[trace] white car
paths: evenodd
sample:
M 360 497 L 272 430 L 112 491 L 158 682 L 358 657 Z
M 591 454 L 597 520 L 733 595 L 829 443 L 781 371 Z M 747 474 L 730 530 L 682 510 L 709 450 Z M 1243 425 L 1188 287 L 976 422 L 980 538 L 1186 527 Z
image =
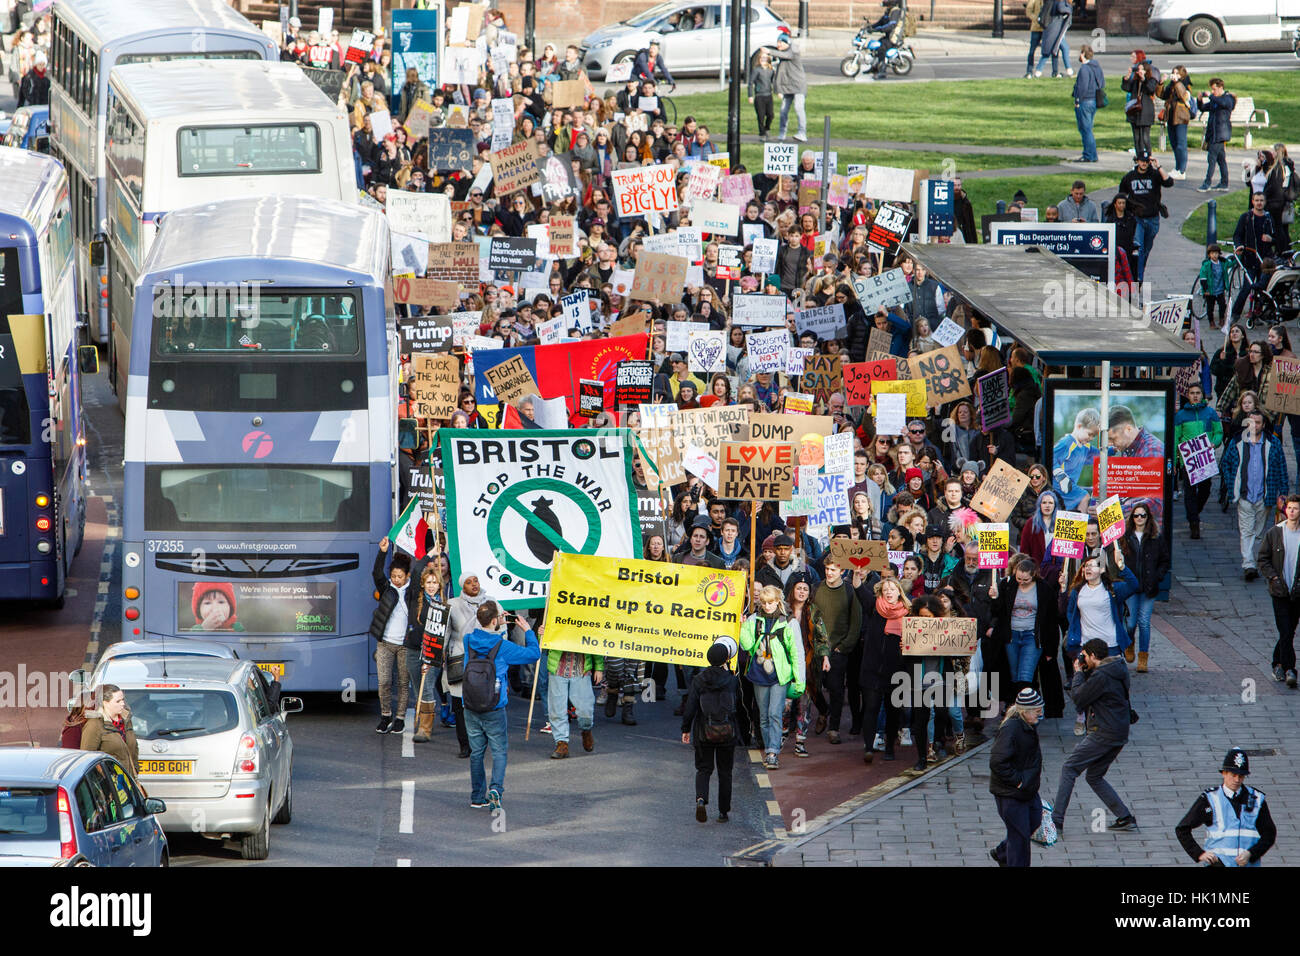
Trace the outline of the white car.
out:
M 295 697 L 279 697 L 279 685 L 250 661 L 199 657 L 126 657 L 108 661 L 96 674 L 102 681 L 119 686 L 125 693 L 139 747 L 140 780 L 150 794 L 167 802 L 159 819 L 165 831 L 198 833 L 215 840 L 239 840 L 242 858 L 260 860 L 269 854 L 270 823 L 289 823 L 292 811 L 292 742 L 286 723 L 287 714 L 302 711 L 302 701 Z
M 117 642 L 104 650 L 90 678 L 88 689 L 94 689 L 105 681 L 104 674 L 110 661 L 144 657 L 165 657 L 170 661 L 181 661 L 197 658 L 206 659 L 216 658 L 227 659 L 238 659 L 237 649 L 230 645 L 181 637 L 164 640 L 157 639 Z
M 672 76 L 692 74 L 717 74 L 723 57 L 722 48 L 725 41 L 729 47 L 730 4 L 690 2 L 668 0 L 622 22 L 600 28 L 579 43 L 588 77 L 605 78 L 611 64 L 634 61 L 640 50 L 647 49 L 652 38 L 660 41 L 663 60 Z M 751 62 L 755 61 L 759 46 L 774 46 L 779 34 L 793 35 L 791 28 L 766 5 L 754 1 L 751 6 L 750 36 Z

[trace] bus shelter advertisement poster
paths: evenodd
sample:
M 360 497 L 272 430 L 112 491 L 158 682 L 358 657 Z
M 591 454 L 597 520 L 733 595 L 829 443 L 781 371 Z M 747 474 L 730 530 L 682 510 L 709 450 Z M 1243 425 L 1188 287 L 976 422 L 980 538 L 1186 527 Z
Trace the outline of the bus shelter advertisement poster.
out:
M 1118 495 L 1126 517 L 1139 501 L 1149 502 L 1154 516 L 1168 539 L 1167 516 L 1172 515 L 1172 469 L 1170 463 L 1173 408 L 1172 384 L 1163 382 L 1115 383 L 1110 390 L 1108 422 L 1102 423 L 1100 384 L 1075 380 L 1046 382 L 1045 420 L 1048 426 L 1046 462 L 1051 472 L 1052 485 L 1064 510 L 1095 514 L 1099 498 L 1100 441 L 1108 441 L 1107 494 Z
M 282 582 L 248 581 L 222 582 L 178 582 L 177 632 L 230 631 L 258 634 L 335 634 L 338 628 L 337 582 Z

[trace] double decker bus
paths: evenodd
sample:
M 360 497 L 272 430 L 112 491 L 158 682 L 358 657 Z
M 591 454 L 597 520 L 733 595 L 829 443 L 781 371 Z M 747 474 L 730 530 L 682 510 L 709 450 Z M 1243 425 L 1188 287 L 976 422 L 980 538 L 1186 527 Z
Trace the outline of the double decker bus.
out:
M 134 285 L 161 220 L 169 210 L 221 199 L 291 193 L 354 202 L 358 201 L 347 114 L 318 88 L 296 64 L 240 61 L 172 62 L 117 66 L 110 76 L 105 154 L 109 203 L 108 281 L 110 322 L 109 381 L 124 405 Z
M 98 359 L 92 346 L 77 352 L 76 329 L 78 319 L 69 184 L 61 164 L 47 156 L 20 149 L 0 146 L 0 599 L 62 603 L 68 569 L 83 540 L 86 515 L 86 466 L 80 372 L 96 370 Z
M 398 488 L 395 426 L 398 343 L 394 326 L 388 224 L 380 211 L 316 197 L 274 196 L 225 201 L 171 211 L 164 220 L 136 286 L 126 406 L 123 518 L 123 639 L 186 635 L 230 643 L 294 690 L 338 690 L 348 680 L 360 691 L 377 687 L 368 629 L 374 606 L 371 570 L 378 543 L 395 521 Z
M 52 8 L 49 117 L 51 153 L 65 164 L 70 182 L 77 264 L 82 296 L 89 314 L 89 339 L 106 344 L 109 337 L 107 275 L 102 262 L 103 241 L 108 231 L 104 155 L 108 79 L 113 66 L 162 60 L 229 59 L 279 60 L 277 45 L 224 0 L 61 0 Z

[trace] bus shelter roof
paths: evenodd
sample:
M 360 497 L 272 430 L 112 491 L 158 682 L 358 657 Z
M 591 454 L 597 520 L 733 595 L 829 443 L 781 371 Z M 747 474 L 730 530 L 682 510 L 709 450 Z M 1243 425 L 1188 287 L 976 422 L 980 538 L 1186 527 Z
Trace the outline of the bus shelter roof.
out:
M 903 244 L 903 251 L 926 268 L 937 281 L 994 323 L 1000 333 L 1010 336 L 1035 353 L 1045 365 L 1090 366 L 1105 360 L 1121 366 L 1187 366 L 1201 356 L 1194 344 L 1182 341 L 1182 337 L 1146 321 L 1142 310 L 1092 280 L 1058 256 L 1038 246 L 931 244 Z

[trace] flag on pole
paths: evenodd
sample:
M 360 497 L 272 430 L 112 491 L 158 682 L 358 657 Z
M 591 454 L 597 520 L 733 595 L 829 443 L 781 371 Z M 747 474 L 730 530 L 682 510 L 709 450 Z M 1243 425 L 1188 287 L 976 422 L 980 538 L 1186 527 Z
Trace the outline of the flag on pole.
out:
M 428 526 L 418 496 L 414 496 L 388 534 L 389 540 L 399 548 L 417 559 L 423 558 L 425 554 L 425 543 Z

